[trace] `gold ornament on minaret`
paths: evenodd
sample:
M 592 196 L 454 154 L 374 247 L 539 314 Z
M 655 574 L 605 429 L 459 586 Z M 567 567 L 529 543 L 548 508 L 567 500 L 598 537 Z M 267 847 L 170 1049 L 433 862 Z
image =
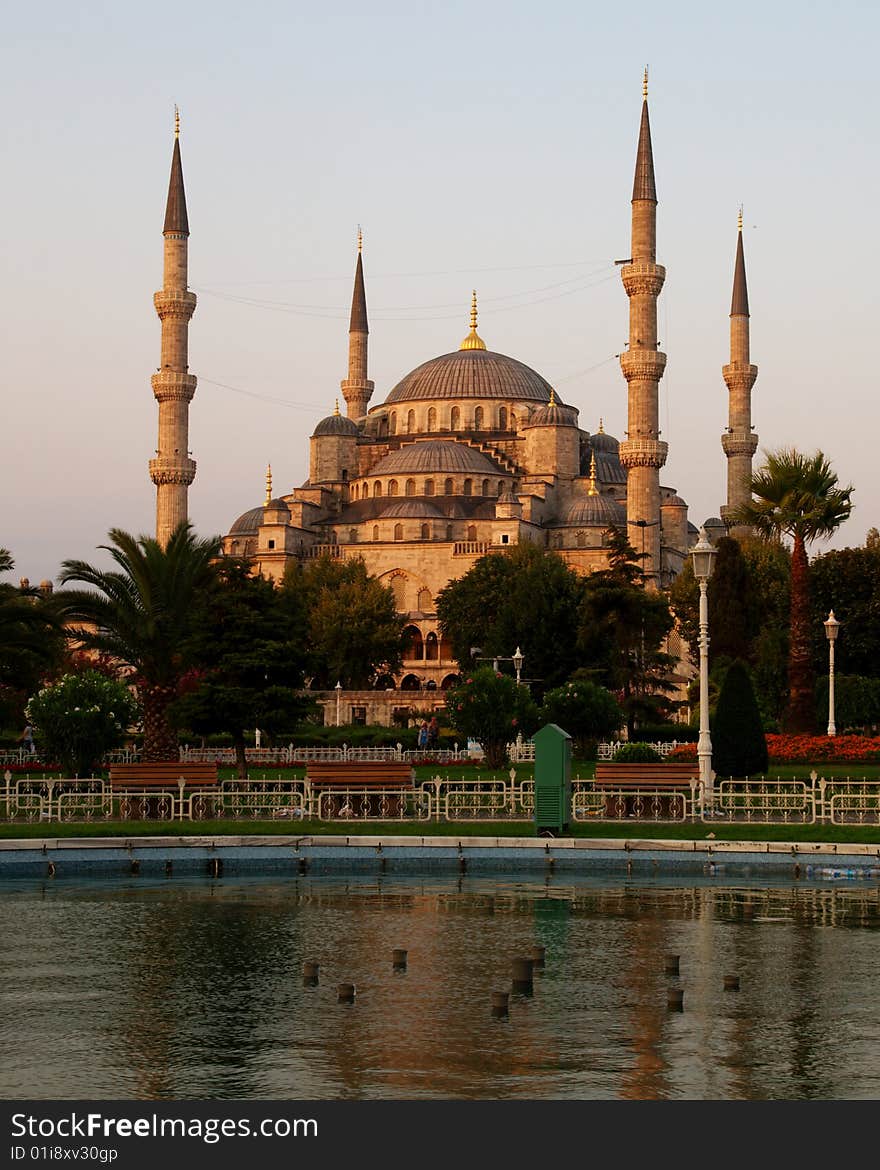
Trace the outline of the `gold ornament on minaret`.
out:
M 266 494 L 264 506 L 267 508 L 272 499 L 272 475 L 271 464 L 267 464 L 267 468 L 265 484 L 266 484 Z

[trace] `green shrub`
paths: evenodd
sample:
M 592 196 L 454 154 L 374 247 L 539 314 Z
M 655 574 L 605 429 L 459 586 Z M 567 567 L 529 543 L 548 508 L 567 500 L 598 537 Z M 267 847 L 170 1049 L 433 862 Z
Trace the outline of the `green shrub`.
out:
M 683 723 L 665 723 L 661 724 L 646 725 L 636 728 L 631 737 L 631 741 L 642 742 L 667 742 L 676 741 L 680 743 L 689 742 L 697 742 L 699 733 L 698 727 Z
M 620 747 L 614 756 L 613 763 L 649 763 L 662 762 L 662 758 L 658 752 L 647 743 L 635 741 L 627 743 Z

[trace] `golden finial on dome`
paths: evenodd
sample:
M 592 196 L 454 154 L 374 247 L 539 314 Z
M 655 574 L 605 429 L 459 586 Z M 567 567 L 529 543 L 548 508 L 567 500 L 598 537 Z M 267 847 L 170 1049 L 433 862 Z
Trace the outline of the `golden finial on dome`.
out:
M 486 350 L 485 342 L 480 338 L 476 331 L 477 327 L 477 295 L 475 290 L 473 290 L 470 314 L 470 332 L 460 345 L 459 350 Z
M 174 131 L 174 135 L 175 139 L 179 139 L 180 129 L 180 120 L 179 109 L 176 103 L 174 107 L 175 126 Z
M 644 69 L 643 80 L 643 100 L 647 100 L 648 96 L 648 66 L 646 65 Z
M 601 416 L 599 420 L 599 424 L 598 433 L 600 434 L 604 434 L 604 422 Z
M 359 223 L 357 234 L 357 247 L 358 253 L 362 253 L 363 245 L 363 235 L 361 226 Z
M 271 464 L 267 464 L 266 481 L 266 496 L 264 506 L 267 507 L 272 499 L 272 477 Z
M 737 223 L 738 225 L 738 231 L 741 233 L 743 229 L 743 207 L 741 203 L 739 210 Z
M 552 407 L 556 406 L 555 391 L 553 387 L 551 387 L 550 394 L 549 405 Z
M 588 491 L 588 496 L 594 496 L 599 495 L 596 482 L 597 477 L 596 458 L 595 451 L 592 452 L 590 475 L 590 479 Z
M 335 399 L 334 416 L 337 417 L 340 415 L 338 398 Z

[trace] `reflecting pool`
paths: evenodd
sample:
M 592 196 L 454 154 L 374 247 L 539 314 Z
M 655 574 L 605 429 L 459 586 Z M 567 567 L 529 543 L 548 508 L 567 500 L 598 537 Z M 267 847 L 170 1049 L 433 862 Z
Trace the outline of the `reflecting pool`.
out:
M 85 881 L 6 882 L 0 886 L 0 1026 L 2 1098 L 285 1099 L 473 1098 L 814 1099 L 880 1098 L 880 1020 L 877 979 L 880 962 L 880 890 L 875 882 L 728 885 L 609 879 L 519 879 L 511 878 L 341 878 Z M 508 1018 L 492 1017 L 491 992 L 510 989 L 512 959 L 546 946 L 546 967 L 536 972 L 532 996 L 511 995 Z M 303 986 L 303 962 L 320 963 L 319 986 Z M 356 984 L 354 1005 L 337 1003 L 336 985 Z M 668 1010 L 669 987 L 684 988 L 684 1011 Z M 408 950 L 407 970 L 392 969 L 392 949 Z M 667 954 L 680 955 L 680 976 L 664 973 Z M 723 990 L 727 974 L 740 975 L 740 991 Z

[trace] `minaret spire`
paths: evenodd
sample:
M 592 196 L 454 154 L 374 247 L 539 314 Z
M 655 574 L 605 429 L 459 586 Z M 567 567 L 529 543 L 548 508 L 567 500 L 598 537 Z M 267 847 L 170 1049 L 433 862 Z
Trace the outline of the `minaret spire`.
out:
M 161 346 L 160 369 L 151 379 L 153 392 L 159 406 L 158 445 L 155 458 L 149 462 L 150 476 L 157 489 L 156 538 L 164 547 L 174 530 L 188 518 L 188 488 L 195 478 L 196 464 L 188 455 L 188 410 L 198 382 L 188 371 L 188 326 L 196 306 L 196 296 L 188 288 L 188 242 L 189 230 L 179 140 L 179 112 L 175 106 L 175 132 L 164 226 L 164 260 L 163 289 L 154 295 L 154 305 L 161 322 Z
M 757 377 L 758 368 L 750 362 L 750 332 L 749 309 L 743 241 L 742 207 L 739 209 L 737 239 L 730 318 L 730 362 L 721 370 L 729 393 L 729 407 L 728 426 L 722 437 L 722 447 L 727 458 L 727 503 L 721 509 L 721 516 L 726 520 L 732 511 L 751 500 L 752 459 L 758 445 L 758 437 L 753 431 L 751 420 L 751 391 Z M 747 526 L 733 525 L 730 533 L 736 537 L 748 535 L 752 530 Z
M 656 263 L 656 215 L 657 199 L 647 96 L 647 68 L 643 80 L 643 100 L 632 199 L 631 259 L 621 267 L 621 277 L 630 302 L 629 347 L 620 357 L 622 371 L 628 385 L 628 422 L 627 439 L 619 445 L 620 461 L 627 469 L 627 518 L 630 543 L 645 550 L 643 566 L 647 588 L 656 589 L 661 582 L 661 526 L 659 472 L 667 458 L 667 444 L 659 439 L 659 383 L 665 369 L 666 355 L 658 349 L 657 324 L 657 300 L 665 280 L 666 269 Z
M 478 313 L 477 302 L 477 295 L 476 290 L 472 290 L 472 297 L 470 313 L 470 333 L 464 338 L 459 347 L 459 351 L 476 350 L 486 350 L 486 345 L 477 332 Z
M 364 416 L 375 385 L 368 377 L 368 338 L 369 332 L 363 266 L 363 236 L 359 225 L 357 237 L 357 257 L 351 310 L 349 336 L 349 360 L 348 377 L 340 383 L 347 406 L 348 416 L 358 419 Z

